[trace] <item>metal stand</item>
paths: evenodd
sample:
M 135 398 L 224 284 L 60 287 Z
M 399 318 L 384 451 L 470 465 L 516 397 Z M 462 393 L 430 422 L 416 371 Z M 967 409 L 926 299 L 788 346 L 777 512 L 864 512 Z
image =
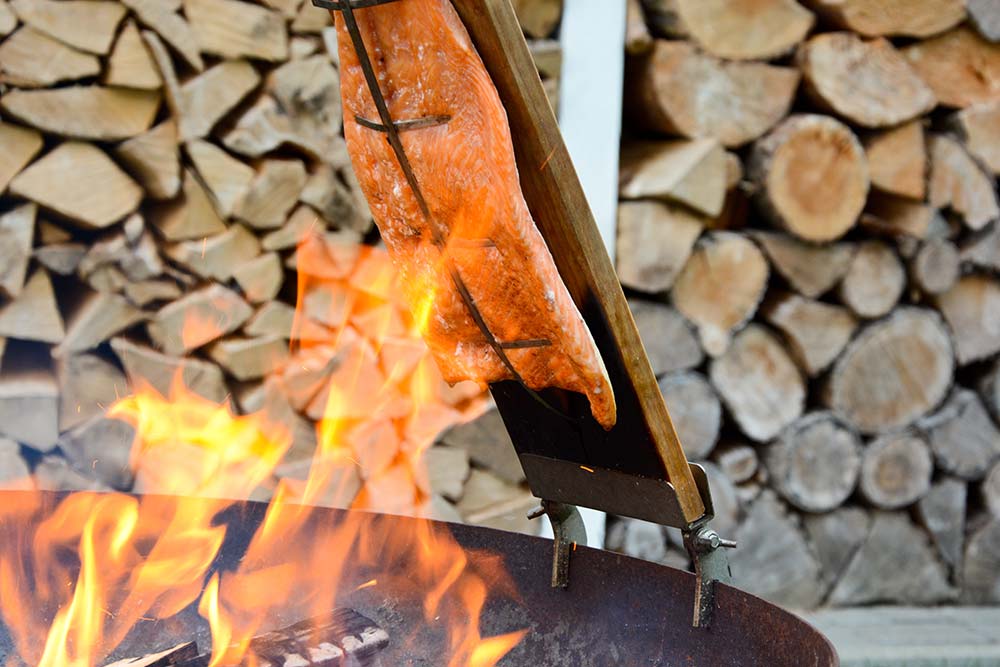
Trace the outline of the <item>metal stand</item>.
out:
M 571 553 L 578 546 L 587 546 L 587 539 L 585 526 L 581 515 L 575 506 L 552 501 L 542 500 L 540 507 L 529 513 L 528 518 L 535 519 L 547 514 L 553 530 L 553 555 L 551 587 L 565 589 L 569 587 L 569 569 Z
M 736 541 L 722 539 L 716 531 L 708 527 L 707 520 L 698 523 L 683 532 L 684 544 L 694 563 L 696 576 L 695 598 L 692 625 L 696 627 L 708 627 L 711 623 L 715 606 L 715 584 L 719 582 L 731 584 L 731 572 L 727 556 L 723 549 L 737 547 Z

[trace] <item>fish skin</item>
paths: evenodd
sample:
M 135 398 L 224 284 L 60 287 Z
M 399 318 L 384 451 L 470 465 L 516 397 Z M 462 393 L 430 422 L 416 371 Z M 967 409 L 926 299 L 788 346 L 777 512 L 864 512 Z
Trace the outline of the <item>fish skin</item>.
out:
M 507 356 L 527 386 L 535 390 L 557 387 L 587 395 L 594 418 L 607 430 L 616 423 L 615 400 L 604 363 L 590 333 L 557 270 L 553 259 L 531 216 L 520 187 L 509 125 L 498 93 L 450 0 L 402 0 L 353 11 L 393 121 L 448 115 L 448 123 L 399 133 L 401 141 L 433 220 L 427 222 L 384 133 L 361 126 L 355 116 L 379 122 L 379 116 L 340 12 L 334 12 L 338 37 L 345 136 L 352 163 L 381 235 L 401 276 L 405 298 L 418 319 L 425 319 L 423 335 L 446 381 L 473 380 L 485 384 L 514 378 L 480 331 L 449 274 L 449 265 L 459 272 L 492 334 L 501 342 L 535 339 L 549 339 L 549 346 L 506 350 Z M 444 249 L 434 244 L 431 223 L 450 241 Z M 475 242 L 489 238 L 493 245 Z

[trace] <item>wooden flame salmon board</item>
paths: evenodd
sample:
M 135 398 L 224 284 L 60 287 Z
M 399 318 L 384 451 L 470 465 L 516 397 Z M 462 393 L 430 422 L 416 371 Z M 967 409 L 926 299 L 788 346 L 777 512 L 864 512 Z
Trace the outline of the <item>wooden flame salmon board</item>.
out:
M 540 497 L 682 526 L 701 518 L 707 510 L 673 426 L 622 291 L 509 0 L 452 0 L 499 92 L 509 120 L 523 192 L 531 212 L 553 256 L 562 277 L 588 325 L 606 364 L 618 405 L 618 424 L 607 433 L 592 418 L 584 396 L 561 390 L 544 390 L 541 396 L 574 420 L 554 415 L 515 382 L 494 383 L 490 388 L 520 457 L 533 492 Z M 672 505 L 672 511 L 649 506 L 650 501 Z

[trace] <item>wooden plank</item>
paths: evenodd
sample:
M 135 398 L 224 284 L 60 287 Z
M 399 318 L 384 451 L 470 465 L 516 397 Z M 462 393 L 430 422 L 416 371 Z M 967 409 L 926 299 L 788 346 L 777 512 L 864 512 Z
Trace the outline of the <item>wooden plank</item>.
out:
M 619 425 L 605 433 L 587 414 L 586 402 L 564 392 L 543 392 L 560 408 L 580 418 L 576 429 L 538 404 L 513 382 L 493 384 L 492 391 L 519 451 L 562 458 L 670 481 L 675 488 L 684 517 L 691 522 L 704 515 L 704 506 L 646 356 L 620 286 L 566 148 L 509 0 L 453 0 L 500 94 L 510 122 L 524 195 L 534 218 L 553 255 L 562 276 L 592 332 L 608 368 L 618 405 Z

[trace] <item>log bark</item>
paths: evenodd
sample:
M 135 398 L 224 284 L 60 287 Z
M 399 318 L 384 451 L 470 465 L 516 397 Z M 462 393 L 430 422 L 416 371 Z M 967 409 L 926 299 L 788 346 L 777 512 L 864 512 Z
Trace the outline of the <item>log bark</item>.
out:
M 980 230 L 1000 215 L 1000 207 L 993 181 L 980 167 L 957 141 L 945 135 L 932 135 L 929 141 L 931 160 L 931 168 L 929 188 L 929 204 L 941 208 L 947 206 L 960 215 L 966 226 L 973 230 Z
M 696 240 L 701 234 L 704 224 L 703 219 L 680 207 L 656 201 L 620 202 L 618 210 L 617 245 L 617 273 L 623 285 L 647 293 L 656 293 L 666 291 L 672 287 L 678 275 L 687 264 Z
M 909 265 L 909 274 L 912 280 L 925 294 L 936 295 L 949 291 L 956 283 L 960 274 L 960 257 L 958 249 L 948 240 L 939 238 L 930 240 L 921 245 L 920 249 Z
M 967 9 L 971 23 L 984 38 L 993 43 L 1000 42 L 1000 9 L 991 0 L 966 0 Z
M 110 49 L 116 30 L 126 13 L 124 8 L 116 2 L 87 2 L 80 0 L 71 0 L 67 2 L 57 2 L 53 0 L 12 0 L 10 5 L 21 21 L 35 29 L 72 47 L 88 52 L 102 55 L 107 54 Z
M 830 413 L 821 412 L 806 415 L 786 428 L 778 440 L 764 451 L 763 458 L 769 472 L 771 484 L 791 505 L 808 512 L 826 512 L 838 507 L 854 492 L 862 465 L 861 444 L 856 434 Z
M 819 375 L 835 360 L 851 338 L 858 325 L 858 321 L 847 309 L 788 293 L 780 293 L 767 301 L 763 310 L 764 318 L 783 333 L 790 345 L 793 355 L 805 373 L 812 378 Z
M 777 272 L 798 292 L 805 297 L 814 299 L 826 293 L 840 281 L 849 269 L 856 249 L 853 244 L 841 243 L 818 245 L 804 243 L 792 237 L 783 234 L 763 232 L 754 232 L 753 237 L 763 249 Z
M 928 158 L 922 122 L 917 119 L 897 127 L 873 135 L 866 140 L 864 145 L 870 173 L 872 186 L 884 192 L 922 201 L 926 194 L 926 181 L 928 166 Z
M 995 175 L 1000 175 L 1000 100 L 970 106 L 956 113 L 952 118 L 950 124 L 962 139 L 967 150 Z
M 996 419 L 1000 422 L 1000 360 L 997 360 L 987 372 L 981 377 L 979 385 L 979 392 L 987 408 Z
M 700 139 L 689 141 L 627 143 L 621 157 L 621 168 L 619 176 L 621 198 L 625 199 L 660 198 L 684 204 L 708 216 L 716 216 L 721 212 L 727 188 L 727 168 L 725 152 L 719 143 L 711 139 Z
M 863 433 L 881 433 L 910 424 L 931 410 L 944 398 L 952 380 L 954 358 L 949 335 L 941 318 L 933 311 L 911 307 L 901 307 L 888 317 L 867 327 L 849 344 L 834 366 L 824 399 L 836 414 Z
M 866 241 L 858 246 L 850 267 L 839 287 L 838 294 L 842 302 L 862 318 L 877 318 L 890 312 L 898 302 L 906 286 L 906 274 L 903 266 L 895 252 L 886 244 L 876 241 Z
M 732 333 L 753 317 L 767 287 L 768 265 L 762 254 L 753 243 L 743 236 L 730 232 L 715 232 L 700 241 L 691 257 L 677 278 L 671 292 L 674 304 L 683 315 L 697 326 L 702 346 L 710 356 L 719 356 L 729 347 Z
M 14 178 L 10 185 L 11 192 L 36 202 L 44 207 L 55 211 L 67 219 L 85 228 L 104 228 L 116 222 L 135 210 L 142 199 L 142 189 L 114 164 L 103 151 L 93 145 L 77 142 L 68 142 L 59 145 Z M 52 183 L 59 183 L 61 187 L 53 188 Z
M 938 412 L 922 421 L 920 425 L 926 432 L 938 466 L 944 470 L 966 480 L 980 480 L 985 476 L 991 464 L 1000 457 L 1000 432 L 994 424 L 976 393 L 966 389 L 957 389 Z
M 742 431 L 754 441 L 763 442 L 773 438 L 802 414 L 805 400 L 805 387 L 798 370 L 778 340 L 764 328 L 758 325 L 750 325 L 736 336 L 728 350 L 710 364 L 710 377 L 713 385 Z
M 1000 327 L 996 327 L 996 314 L 1000 308 L 1000 282 L 995 278 L 984 275 L 971 275 L 960 279 L 950 290 L 936 297 L 936 304 L 950 326 L 955 343 L 955 354 L 960 365 L 964 365 L 972 362 L 990 357 L 1000 351 Z
M 826 19 L 838 27 L 856 32 L 869 37 L 886 36 L 927 37 L 952 28 L 965 18 L 965 3 L 961 0 L 807 0 L 806 4 L 818 12 Z
M 922 523 L 931 534 L 939 555 L 953 570 L 959 566 L 965 534 L 965 524 L 967 500 L 967 486 L 965 482 L 949 477 L 945 477 L 934 483 L 928 493 L 918 502 L 917 513 Z
M 758 202 L 763 210 L 776 225 L 807 241 L 818 242 L 832 241 L 841 237 L 855 224 L 864 206 L 869 187 L 869 172 L 861 144 L 848 127 L 829 117 L 808 114 L 792 116 L 755 144 L 749 166 L 750 178 L 758 185 Z
M 819 104 L 855 124 L 873 128 L 889 127 L 910 120 L 935 108 L 936 100 L 932 91 L 909 65 L 903 55 L 887 40 L 881 38 L 870 41 L 863 40 L 853 33 L 822 33 L 800 46 L 796 60 L 803 73 L 806 91 Z
M 997 83 L 1000 79 L 1000 45 L 990 43 L 968 26 L 961 26 L 927 40 L 916 43 L 904 49 L 904 53 L 914 68 L 931 89 L 940 104 L 947 107 L 963 108 L 977 103 L 995 101 L 999 96 Z
M 721 426 L 722 409 L 718 398 L 706 378 L 699 373 L 690 371 L 666 374 L 658 383 L 672 421 L 688 460 L 702 460 L 708 457 L 717 443 Z
M 104 667 L 170 667 L 179 663 L 196 658 L 198 654 L 197 647 L 193 642 L 186 642 L 176 646 L 160 651 L 133 658 L 126 658 L 109 663 Z
M 712 137 L 728 147 L 740 146 L 759 137 L 778 122 L 788 112 L 800 75 L 793 69 L 757 63 L 728 63 L 698 52 L 693 45 L 682 42 L 657 41 L 651 54 L 639 63 L 629 77 L 629 108 L 635 111 L 640 121 L 650 129 L 691 138 Z
M 704 356 L 694 332 L 679 312 L 667 305 L 651 301 L 629 299 L 629 306 L 654 373 L 658 377 L 670 372 L 692 369 L 700 365 Z
M 865 448 L 859 485 L 862 495 L 876 508 L 889 510 L 910 506 L 929 492 L 934 465 L 929 447 L 923 439 L 913 434 L 903 432 L 882 437 L 873 441 Z
M 20 295 L 25 283 L 35 229 L 37 206 L 29 202 L 0 215 L 0 289 L 7 297 L 14 298 Z

